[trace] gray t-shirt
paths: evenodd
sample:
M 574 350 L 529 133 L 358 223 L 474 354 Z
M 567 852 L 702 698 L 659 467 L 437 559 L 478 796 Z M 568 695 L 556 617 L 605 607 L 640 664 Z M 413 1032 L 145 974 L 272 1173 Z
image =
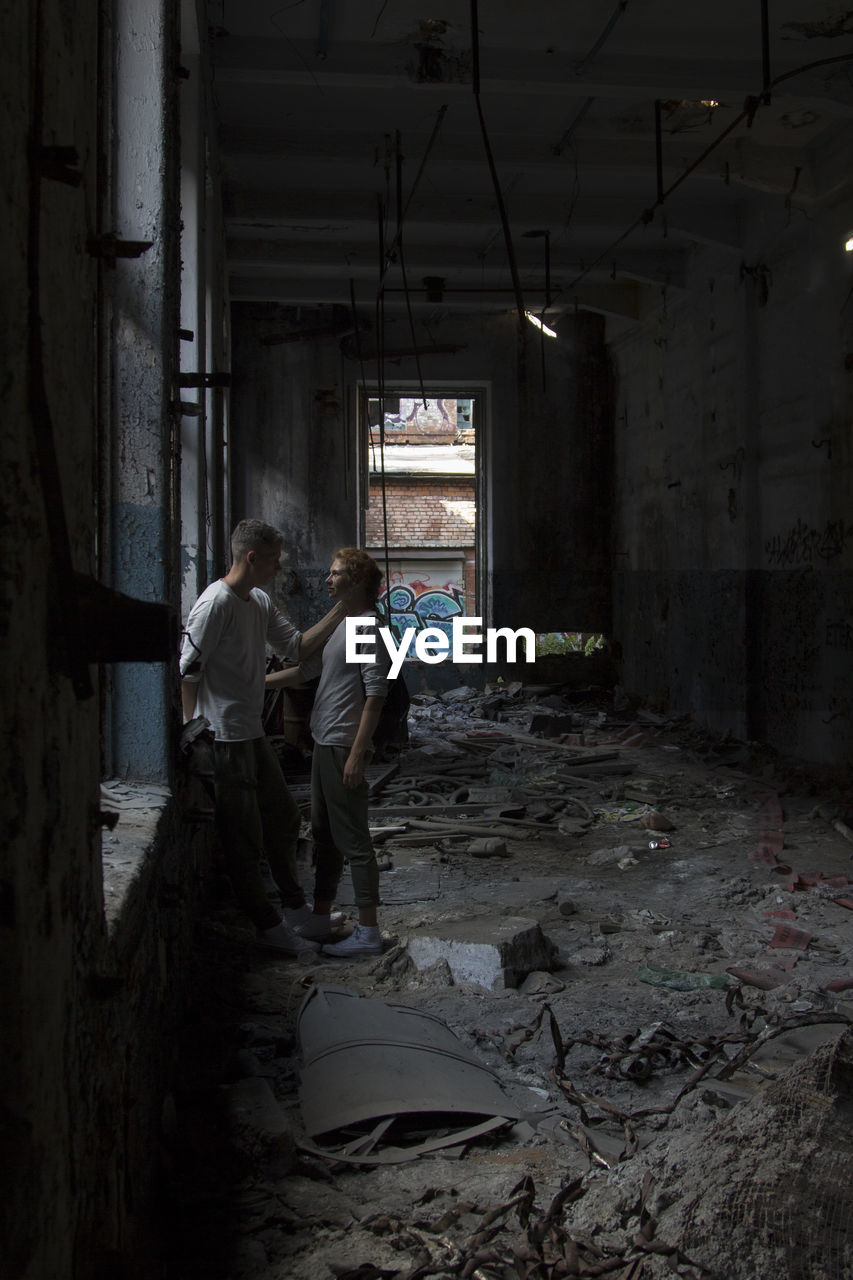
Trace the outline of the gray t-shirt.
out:
M 375 648 L 375 661 L 366 663 L 346 663 L 346 627 L 343 623 L 335 631 L 325 646 L 322 657 L 322 673 L 315 697 L 310 723 L 311 732 L 316 744 L 351 747 L 356 737 L 366 696 L 387 696 L 391 658 L 378 636 Z M 364 614 L 365 619 L 376 615 Z
M 258 588 L 252 589 L 247 600 L 242 599 L 222 579 L 207 587 L 192 608 L 186 625 L 180 661 L 182 679 L 200 683 L 195 713 L 210 720 L 217 741 L 252 741 L 263 736 L 262 713 L 265 690 L 266 645 L 291 660 L 297 660 L 302 633 L 275 607 L 267 594 Z

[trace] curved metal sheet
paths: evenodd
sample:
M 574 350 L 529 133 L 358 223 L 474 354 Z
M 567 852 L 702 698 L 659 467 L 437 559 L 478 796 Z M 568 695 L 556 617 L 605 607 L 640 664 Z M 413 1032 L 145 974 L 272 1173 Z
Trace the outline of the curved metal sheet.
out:
M 440 1019 L 402 1005 L 372 1000 L 344 986 L 324 985 L 311 988 L 301 1006 L 297 1026 L 303 1059 L 300 1101 L 306 1132 L 313 1137 L 346 1126 L 390 1116 L 434 1113 L 486 1117 L 519 1118 L 520 1110 L 506 1098 L 493 1072 L 476 1059 Z

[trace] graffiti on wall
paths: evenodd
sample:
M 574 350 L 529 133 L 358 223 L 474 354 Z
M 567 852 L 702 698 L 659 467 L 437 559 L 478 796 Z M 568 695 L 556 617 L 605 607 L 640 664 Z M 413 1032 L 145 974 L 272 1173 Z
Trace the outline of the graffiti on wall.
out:
M 428 581 L 417 580 L 408 582 L 399 581 L 393 584 L 390 591 L 390 607 L 393 626 L 400 637 L 407 627 L 414 627 L 417 632 L 429 628 L 441 629 L 450 639 L 452 631 L 452 618 L 464 615 L 465 608 L 464 586 L 457 582 L 448 582 L 438 586 L 431 585 Z M 386 614 L 388 609 L 388 592 L 383 592 L 379 599 Z M 406 656 L 410 659 L 415 657 L 413 641 Z M 402 578 L 399 573 L 391 576 Z
M 423 400 L 419 398 L 400 398 L 397 413 L 386 411 L 384 419 L 385 430 L 390 431 L 424 434 L 445 434 L 454 435 L 457 429 L 456 414 L 456 401 L 438 398 Z
M 810 527 L 798 519 L 792 528 L 784 535 L 776 535 L 765 543 L 765 551 L 770 564 L 788 568 L 808 565 L 818 562 L 827 562 L 842 554 L 853 535 L 853 525 L 845 526 L 844 520 L 828 521 L 823 530 Z

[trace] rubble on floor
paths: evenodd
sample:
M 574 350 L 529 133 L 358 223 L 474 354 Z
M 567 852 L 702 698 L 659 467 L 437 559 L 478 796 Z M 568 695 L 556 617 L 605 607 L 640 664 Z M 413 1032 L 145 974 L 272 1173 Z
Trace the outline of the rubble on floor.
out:
M 380 859 L 384 955 L 347 963 L 319 957 L 310 966 L 258 956 L 229 898 L 211 902 L 200 936 L 196 982 L 207 1051 L 185 1047 L 170 1148 L 173 1224 L 167 1280 L 340 1280 L 611 1275 L 630 1280 L 667 1275 L 726 1280 L 784 1275 L 835 1280 L 850 1274 L 849 1208 L 820 1217 L 821 1188 L 804 1167 L 807 1154 L 825 1182 L 844 1134 L 853 980 L 851 801 L 848 784 L 782 761 L 758 744 L 720 740 L 607 693 L 509 684 L 412 696 L 409 750 L 375 768 L 370 819 Z M 329 982 L 441 1021 L 516 1104 L 515 1120 L 460 1145 L 433 1149 L 406 1164 L 361 1166 L 306 1150 L 296 1020 L 307 991 Z M 826 1104 L 839 1121 L 787 1134 L 779 1102 L 796 1073 L 836 1090 Z M 440 1140 L 447 1118 L 427 1114 L 416 1121 L 412 1140 Z M 229 1087 L 232 1112 L 221 1133 L 205 1125 Z M 337 904 L 352 915 L 352 891 L 345 875 Z M 776 1115 L 772 1151 L 760 1116 Z

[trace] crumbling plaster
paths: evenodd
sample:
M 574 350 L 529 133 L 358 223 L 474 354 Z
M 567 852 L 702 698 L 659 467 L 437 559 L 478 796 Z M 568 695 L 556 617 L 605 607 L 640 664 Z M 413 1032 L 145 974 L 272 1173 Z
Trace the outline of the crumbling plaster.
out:
M 177 10 L 173 4 L 142 6 L 128 0 L 118 6 L 115 19 L 121 38 L 117 41 L 114 160 L 111 175 L 114 234 L 123 240 L 147 243 L 150 247 L 137 257 L 116 259 L 109 284 L 114 330 L 113 394 L 107 431 L 111 441 L 110 528 L 104 567 L 112 587 L 136 598 L 177 601 L 178 571 L 172 549 L 179 535 L 176 525 L 179 456 L 177 379 L 180 317 L 178 106 L 174 59 L 178 46 Z M 131 663 L 112 669 L 113 703 L 122 713 L 110 717 L 107 750 L 109 772 L 155 780 L 166 774 L 170 744 L 161 727 L 175 711 L 176 670 Z
M 816 216 L 807 228 L 779 213 L 777 227 L 762 222 L 747 229 L 753 271 L 742 272 L 738 256 L 708 248 L 695 252 L 685 290 L 654 291 L 643 323 L 612 340 L 619 390 L 616 424 L 615 634 L 622 644 L 624 687 L 665 708 L 681 710 L 709 729 L 764 741 L 818 763 L 841 763 L 851 757 L 850 617 L 853 605 L 850 444 L 850 374 L 844 358 L 850 343 L 849 283 L 844 256 L 845 210 L 841 207 Z
M 97 281 L 114 282 L 113 270 L 89 250 L 101 230 L 158 240 L 152 259 L 162 281 L 150 287 L 134 419 L 127 430 L 149 432 L 147 455 L 138 442 L 124 452 L 122 479 L 134 493 L 116 521 L 138 542 L 132 563 L 116 558 L 125 591 L 151 600 L 166 597 L 178 559 L 174 528 L 163 526 L 173 495 L 148 474 L 171 470 L 169 403 L 175 380 L 178 215 L 150 218 L 146 207 L 137 226 L 99 224 L 98 7 L 45 1 L 43 5 L 6 7 L 2 48 L 0 138 L 8 180 L 1 183 L 5 250 L 0 257 L 0 335 L 6 360 L 0 386 L 0 495 L 3 512 L 0 582 L 6 767 L 0 780 L 3 838 L 0 842 L 0 1159 L 8 1175 L 0 1213 L 0 1272 L 26 1280 L 68 1275 L 87 1280 L 125 1274 L 130 1262 L 145 1267 L 148 1218 L 155 1190 L 161 1113 L 170 1063 L 167 1032 L 182 996 L 193 896 L 206 838 L 184 824 L 172 799 L 155 818 L 133 875 L 105 918 L 99 789 L 102 772 L 102 672 L 81 658 L 93 686 L 89 696 L 71 684 L 67 619 L 58 604 L 62 513 L 73 569 L 108 579 L 99 514 L 109 530 L 110 485 L 100 485 L 102 430 L 116 440 L 97 340 L 103 333 Z M 130 689 L 128 701 L 145 714 L 143 753 L 154 736 L 161 780 L 167 772 L 162 744 L 174 731 L 175 684 L 163 663 L 154 663 Z M 172 104 L 177 48 L 174 5 L 145 6 L 153 28 L 140 56 L 161 50 Z M 174 157 L 168 145 L 153 160 L 169 111 L 160 116 L 145 157 L 166 184 L 176 182 Z M 51 176 L 51 154 L 40 169 L 38 143 L 69 148 L 67 182 Z M 39 65 L 44 93 L 43 122 L 33 115 Z M 50 423 L 36 391 L 43 378 Z M 52 448 L 37 448 L 39 431 Z
M 48 624 L 56 593 L 54 559 L 46 523 L 43 470 L 38 457 L 31 382 L 43 377 L 59 446 L 58 470 L 65 498 L 71 549 L 81 569 L 92 567 L 80 554 L 91 540 L 93 452 L 91 397 L 93 291 L 85 244 L 88 231 L 80 191 L 49 182 L 26 184 L 33 88 L 28 60 L 3 77 L 2 149 L 16 177 L 3 187 L 9 240 L 2 257 L 0 324 L 7 361 L 0 392 L 2 398 L 3 596 L 4 721 L 8 767 L 0 783 L 5 834 L 0 846 L 0 971 L 3 975 L 1 1022 L 4 1168 L 15 1171 L 3 1200 L 9 1223 L 2 1233 L 11 1274 L 37 1275 L 27 1267 L 40 1254 L 47 1274 L 67 1256 L 74 1229 L 74 1203 L 69 1182 L 70 1156 L 81 1117 L 72 1110 L 68 1080 L 80 1078 L 79 1048 L 67 1013 L 75 1006 L 78 978 L 72 958 L 99 903 L 98 869 L 93 858 L 92 806 L 98 806 L 97 702 L 78 702 L 65 672 L 55 618 Z M 68 67 L 77 60 L 90 67 L 95 26 L 90 19 L 71 35 L 53 11 L 53 94 L 45 105 L 44 142 L 74 142 L 85 157 L 86 101 Z M 30 49 L 35 37 L 27 11 L 7 12 L 6 50 Z M 84 305 L 73 321 L 48 306 L 49 289 L 57 280 Z M 37 363 L 27 321 L 27 301 L 52 359 Z M 39 201 L 41 251 L 36 269 L 31 252 L 35 200 Z M 86 180 L 92 179 L 93 157 L 86 166 Z M 52 1226 L 43 1230 L 49 1205 Z M 86 967 L 88 944 L 78 962 Z

